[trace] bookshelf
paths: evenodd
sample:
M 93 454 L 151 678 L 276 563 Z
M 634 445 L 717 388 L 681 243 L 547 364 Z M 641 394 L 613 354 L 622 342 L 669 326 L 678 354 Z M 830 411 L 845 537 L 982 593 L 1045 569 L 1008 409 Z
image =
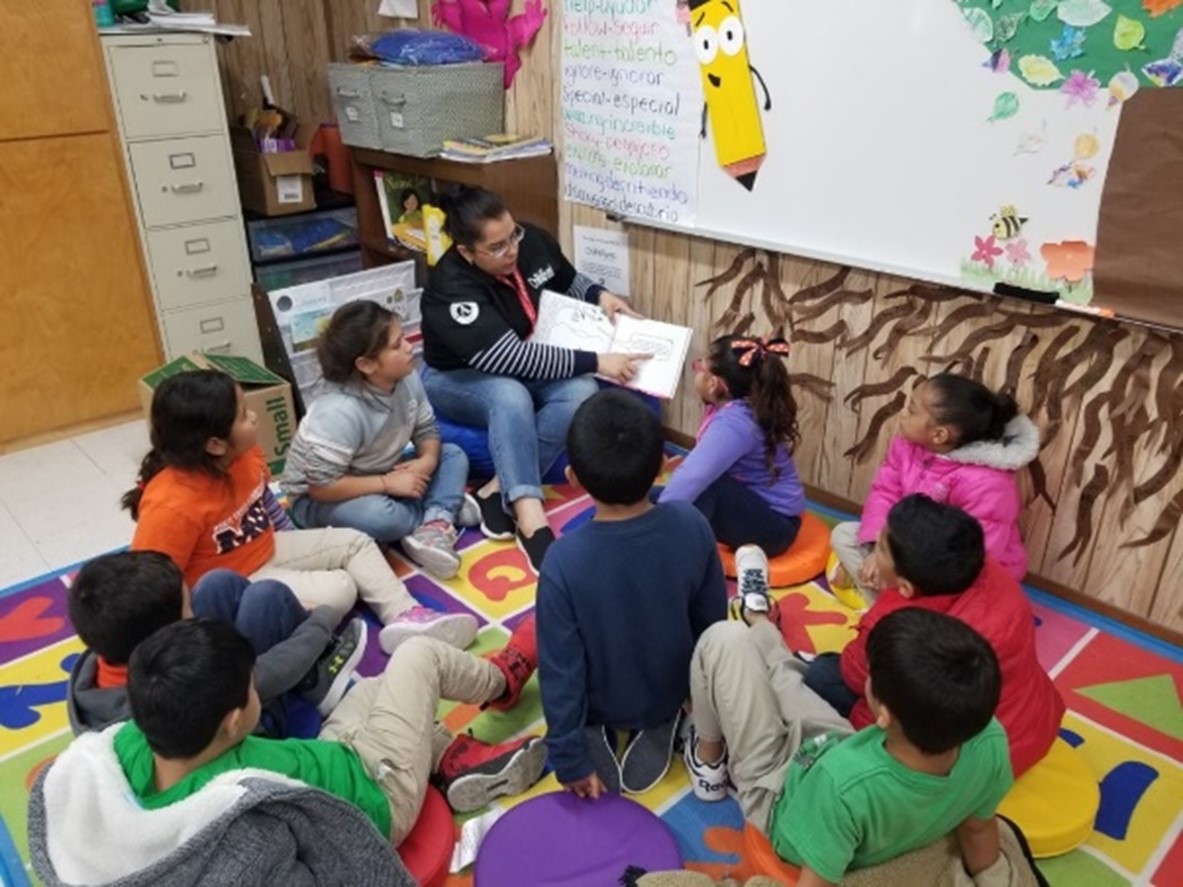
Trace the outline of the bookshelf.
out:
M 353 147 L 350 151 L 357 208 L 359 238 L 365 268 L 411 259 L 418 261 L 418 279 L 424 280 L 426 268 L 423 256 L 392 243 L 387 238 L 373 179 L 373 171 L 377 169 L 432 178 L 440 185 L 461 184 L 483 187 L 503 196 L 516 220 L 533 223 L 558 238 L 558 182 L 556 160 L 554 154 L 485 164 L 471 164 L 438 158 L 423 158 L 400 155 L 377 150 Z

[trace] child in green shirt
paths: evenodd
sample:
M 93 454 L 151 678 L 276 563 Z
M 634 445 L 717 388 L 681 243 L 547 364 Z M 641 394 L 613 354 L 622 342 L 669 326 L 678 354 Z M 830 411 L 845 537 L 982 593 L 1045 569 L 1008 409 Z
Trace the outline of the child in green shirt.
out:
M 910 607 L 888 615 L 874 628 L 868 641 L 869 677 L 865 691 L 877 723 L 857 733 L 802 681 L 805 667 L 784 645 L 780 632 L 767 616 L 771 608 L 754 600 L 749 581 L 744 598 L 743 621 L 716 624 L 701 637 L 690 668 L 694 726 L 685 754 L 695 793 L 702 800 L 722 800 L 730 776 L 746 819 L 767 833 L 778 855 L 803 868 L 799 887 L 835 884 L 850 870 L 872 866 L 929 844 L 955 829 L 967 870 L 974 876 L 999 862 L 999 837 L 995 809 L 1012 784 L 1007 737 L 993 716 L 1002 686 L 997 660 L 987 641 L 967 625 L 948 615 Z M 752 555 L 742 549 L 737 554 L 737 568 Z
M 504 652 L 491 659 L 478 658 L 430 637 L 413 638 L 396 649 L 382 676 L 360 680 L 330 714 L 317 740 L 268 740 L 251 735 L 259 719 L 260 703 L 251 674 L 255 656 L 249 644 L 228 624 L 198 619 L 171 624 L 137 646 L 129 665 L 128 693 L 133 720 L 117 728 L 113 752 L 142 808 L 159 809 L 191 797 L 222 774 L 252 768 L 285 776 L 322 789 L 357 806 L 397 846 L 416 822 L 432 773 L 437 776 L 452 807 L 460 813 L 481 808 L 496 796 L 522 792 L 539 779 L 545 763 L 545 746 L 540 737 L 528 736 L 492 747 L 467 736 L 452 738 L 434 718 L 441 697 L 469 703 L 495 703 L 519 689 L 503 666 Z

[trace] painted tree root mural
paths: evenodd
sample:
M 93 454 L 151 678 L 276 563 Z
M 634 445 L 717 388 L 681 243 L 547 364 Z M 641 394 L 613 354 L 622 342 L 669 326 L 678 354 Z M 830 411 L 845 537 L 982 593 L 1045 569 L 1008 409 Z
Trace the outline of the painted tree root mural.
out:
M 1134 509 L 1171 486 L 1183 465 L 1183 336 L 1122 325 L 1108 320 L 1079 319 L 1036 306 L 919 283 L 876 293 L 875 284 L 894 279 L 818 264 L 819 281 L 787 295 L 782 286 L 778 255 L 749 249 L 740 251 L 724 271 L 695 285 L 705 288 L 703 301 L 731 292 L 725 308 L 712 325 L 711 336 L 728 332 L 743 334 L 764 326 L 786 333 L 795 350 L 829 343 L 845 361 L 865 350 L 880 372 L 869 366 L 866 377 L 888 376 L 881 381 L 859 385 L 842 398 L 845 409 L 875 409 L 862 437 L 842 454 L 854 464 L 868 460 L 890 420 L 903 410 L 910 389 L 929 374 L 946 371 L 965 373 L 1018 396 L 1020 407 L 1035 419 L 1043 432 L 1042 456 L 1030 468 L 1031 502 L 1042 498 L 1053 511 L 1058 508 L 1047 486 L 1048 450 L 1061 441 L 1066 416 L 1074 418 L 1060 491 L 1078 487 L 1073 537 L 1055 556 L 1079 561 L 1101 523 L 1125 527 Z M 1122 543 L 1121 549 L 1152 545 L 1173 533 L 1183 516 L 1183 488 L 1165 500 L 1150 531 Z M 830 404 L 835 382 L 818 375 L 793 371 L 797 390 Z M 888 359 L 910 337 L 927 346 L 917 360 L 891 371 Z M 865 328 L 853 328 L 849 319 L 854 313 L 877 297 L 874 314 Z M 1093 514 L 1102 493 L 1118 504 L 1117 515 Z

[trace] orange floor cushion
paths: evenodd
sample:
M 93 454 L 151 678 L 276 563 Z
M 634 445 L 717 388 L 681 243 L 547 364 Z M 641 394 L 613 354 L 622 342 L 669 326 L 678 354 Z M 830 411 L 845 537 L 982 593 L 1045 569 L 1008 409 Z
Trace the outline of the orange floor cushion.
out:
M 768 838 L 749 822 L 745 822 L 743 830 L 743 846 L 745 859 L 755 874 L 769 876 L 787 885 L 797 885 L 799 877 L 800 870 L 777 855 Z
M 770 559 L 769 566 L 770 573 L 769 580 L 770 587 L 779 588 L 804 584 L 824 573 L 830 553 L 830 529 L 821 519 L 809 512 L 802 514 L 801 526 L 797 537 L 791 546 L 783 553 Z M 735 578 L 734 552 L 730 547 L 720 544 L 719 551 L 725 573 L 728 578 Z

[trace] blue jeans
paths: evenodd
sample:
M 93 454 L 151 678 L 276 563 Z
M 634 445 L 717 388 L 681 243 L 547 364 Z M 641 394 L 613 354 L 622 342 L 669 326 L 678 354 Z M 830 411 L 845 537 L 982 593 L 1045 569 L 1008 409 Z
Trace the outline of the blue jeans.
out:
M 216 569 L 203 576 L 191 590 L 191 606 L 195 617 L 212 619 L 233 624 L 239 633 L 248 640 L 258 658 L 289 638 L 300 624 L 308 618 L 308 613 L 285 584 L 274 580 L 251 581 L 231 570 Z M 285 737 L 291 693 L 274 694 L 270 685 L 273 679 L 279 680 L 281 686 L 294 686 L 308 669 L 304 664 L 299 675 L 268 674 L 264 681 L 256 664 L 256 687 L 263 703 L 262 728 L 268 736 Z
M 774 511 L 757 492 L 725 473 L 706 488 L 693 503 L 707 518 L 717 539 L 734 549 L 745 544 L 757 544 L 769 558 L 774 557 L 786 551 L 796 539 L 801 523 L 800 516 L 788 517 Z
M 462 504 L 468 472 L 468 460 L 462 449 L 454 444 L 444 443 L 441 448 L 440 461 L 422 499 L 398 498 L 381 494 L 367 495 L 339 502 L 319 502 L 306 495 L 298 497 L 291 506 L 298 525 L 305 528 L 328 527 L 344 527 L 358 530 L 381 542 L 395 542 L 411 534 L 423 523 L 440 519 L 453 524 Z
M 850 689 L 843 679 L 840 668 L 840 653 L 824 653 L 816 656 L 807 669 L 804 676 L 804 684 L 816 693 L 841 715 L 848 718 L 855 705 L 861 697 Z
M 470 369 L 441 371 L 425 367 L 421 376 L 428 396 L 436 411 L 454 422 L 488 429 L 489 446 L 500 483 L 503 501 L 508 504 L 522 498 L 542 499 L 541 478 L 564 450 L 568 428 L 577 408 L 599 389 L 591 375 L 559 380 L 520 380 L 512 377 L 492 375 Z

